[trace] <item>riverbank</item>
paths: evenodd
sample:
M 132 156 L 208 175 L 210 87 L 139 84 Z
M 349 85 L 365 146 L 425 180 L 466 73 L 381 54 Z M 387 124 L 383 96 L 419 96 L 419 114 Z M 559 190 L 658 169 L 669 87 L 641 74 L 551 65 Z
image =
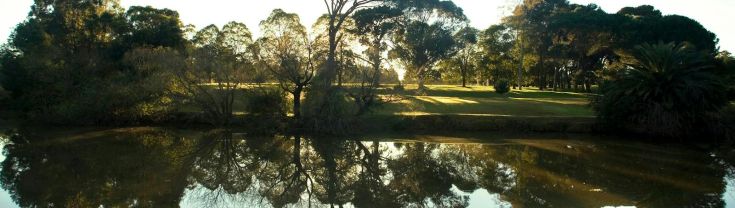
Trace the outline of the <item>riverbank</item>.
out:
M 357 124 L 356 129 L 367 132 L 381 131 L 400 132 L 435 132 L 458 131 L 468 131 L 489 132 L 493 131 L 516 132 L 548 132 L 571 133 L 600 133 L 604 132 L 604 128 L 599 125 L 594 117 L 560 117 L 538 116 L 508 116 L 486 115 L 443 115 L 435 114 L 433 115 L 415 115 L 411 116 L 399 115 L 373 115 L 360 120 Z
M 377 107 L 374 111 L 364 116 L 350 120 L 350 129 L 343 130 L 346 134 L 377 132 L 426 132 L 471 131 L 540 132 L 580 133 L 594 133 L 602 131 L 588 105 L 588 94 L 580 93 L 543 91 L 533 89 L 515 90 L 506 94 L 495 93 L 493 87 L 481 86 L 462 87 L 447 85 L 428 85 L 425 94 L 417 95 L 415 85 L 406 85 L 404 90 L 390 92 L 398 95 L 401 99 Z M 189 107 L 182 111 L 176 112 L 162 120 L 127 124 L 124 126 L 163 126 L 196 127 L 209 125 L 206 118 L 195 109 Z M 251 117 L 237 109 L 245 109 L 244 102 L 236 102 L 236 113 L 231 126 L 269 131 L 280 132 L 294 129 L 288 127 L 294 122 L 286 117 L 286 121 L 278 122 L 271 121 L 265 122 L 261 119 Z M 19 123 L 12 120 L 18 117 L 6 112 L 0 121 L 0 127 Z M 393 86 L 385 86 L 385 90 Z

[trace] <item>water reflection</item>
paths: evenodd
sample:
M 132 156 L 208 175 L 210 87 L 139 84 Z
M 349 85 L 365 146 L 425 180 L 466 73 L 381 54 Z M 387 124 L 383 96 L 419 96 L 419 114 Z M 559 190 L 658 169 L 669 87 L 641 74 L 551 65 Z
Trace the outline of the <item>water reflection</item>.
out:
M 445 137 L 407 137 L 372 139 L 316 138 L 292 135 L 253 137 L 225 130 L 202 132 L 151 128 L 83 130 L 48 133 L 15 133 L 8 136 L 0 181 L 15 203 L 23 207 L 315 207 L 489 207 L 503 205 L 517 207 L 593 207 L 630 205 L 642 207 L 725 207 L 726 180 L 732 181 L 732 167 L 707 153 L 674 146 L 664 147 L 631 142 L 592 141 L 581 138 L 553 139 L 530 139 L 520 136 L 511 136 L 500 139 L 467 140 L 479 136 Z M 498 198 L 470 198 L 469 193 L 487 192 Z

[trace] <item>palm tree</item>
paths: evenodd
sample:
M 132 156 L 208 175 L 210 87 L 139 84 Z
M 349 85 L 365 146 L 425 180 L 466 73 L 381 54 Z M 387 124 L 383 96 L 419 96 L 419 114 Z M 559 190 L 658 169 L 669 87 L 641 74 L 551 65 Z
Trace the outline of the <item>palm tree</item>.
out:
M 715 112 L 728 103 L 725 93 L 725 86 L 721 79 L 712 73 L 711 54 L 707 54 L 696 51 L 689 44 L 660 43 L 656 44 L 644 44 L 637 47 L 633 55 L 634 59 L 626 64 L 626 68 L 612 81 L 606 84 L 601 90 L 601 95 L 592 101 L 599 117 L 610 124 L 632 128 L 639 131 L 668 136 L 682 136 L 681 133 L 688 132 L 689 128 L 707 112 Z

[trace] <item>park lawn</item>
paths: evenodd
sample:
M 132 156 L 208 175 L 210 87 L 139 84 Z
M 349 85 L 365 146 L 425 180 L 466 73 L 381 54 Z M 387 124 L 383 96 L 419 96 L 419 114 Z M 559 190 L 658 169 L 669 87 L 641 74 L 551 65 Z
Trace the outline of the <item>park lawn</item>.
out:
M 401 100 L 385 104 L 376 108 L 373 115 L 463 115 L 486 116 L 509 116 L 532 117 L 594 117 L 594 113 L 589 106 L 589 94 L 585 93 L 540 91 L 536 88 L 525 88 L 521 91 L 515 90 L 503 95 L 494 92 L 494 87 L 484 86 L 472 86 L 464 87 L 453 85 L 427 85 L 428 90 L 425 95 L 416 95 L 417 85 L 405 85 L 405 90 L 399 93 Z M 244 114 L 246 103 L 244 92 L 237 93 L 233 109 L 236 115 Z M 180 106 L 179 111 L 189 113 L 202 111 L 192 103 L 184 106 Z M 380 91 L 391 92 L 392 85 L 386 85 Z M 266 87 L 277 87 L 271 84 Z M 253 86 L 242 86 L 248 88 Z
M 446 85 L 427 85 L 428 89 L 425 95 L 415 95 L 416 85 L 407 85 L 402 101 L 386 104 L 374 113 L 381 115 L 467 115 L 490 116 L 515 116 L 538 117 L 594 117 L 593 111 L 589 106 L 589 94 L 583 93 L 543 91 L 532 88 L 525 88 L 521 91 L 515 90 L 503 95 L 495 93 L 493 87 L 483 86 L 472 86 L 466 87 Z

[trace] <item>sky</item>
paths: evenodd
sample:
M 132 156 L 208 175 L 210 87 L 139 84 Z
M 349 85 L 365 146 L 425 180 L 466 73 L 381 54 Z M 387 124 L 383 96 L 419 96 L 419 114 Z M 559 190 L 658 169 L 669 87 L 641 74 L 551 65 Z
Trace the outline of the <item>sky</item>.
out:
M 179 11 L 183 24 L 192 24 L 200 28 L 212 24 L 221 26 L 231 21 L 244 22 L 255 35 L 259 34 L 258 23 L 267 17 L 273 9 L 280 8 L 288 12 L 299 14 L 304 25 L 311 26 L 319 16 L 326 11 L 325 6 L 322 0 L 173 0 L 121 0 L 122 6 L 126 8 L 135 5 L 147 5 L 159 8 L 167 8 Z M 570 0 L 571 3 L 586 4 L 595 3 L 609 13 L 613 13 L 626 6 L 638 6 L 644 4 L 652 5 L 666 14 L 676 14 L 686 16 L 698 21 L 720 38 L 720 46 L 722 50 L 735 51 L 735 28 L 731 22 L 735 17 L 735 0 L 593 0 Z M 464 9 L 465 13 L 471 21 L 471 25 L 481 29 L 500 22 L 500 18 L 504 16 L 507 6 L 519 0 L 452 0 Z M 33 0 L 0 0 L 0 44 L 5 43 L 16 24 L 24 20 L 30 10 Z

